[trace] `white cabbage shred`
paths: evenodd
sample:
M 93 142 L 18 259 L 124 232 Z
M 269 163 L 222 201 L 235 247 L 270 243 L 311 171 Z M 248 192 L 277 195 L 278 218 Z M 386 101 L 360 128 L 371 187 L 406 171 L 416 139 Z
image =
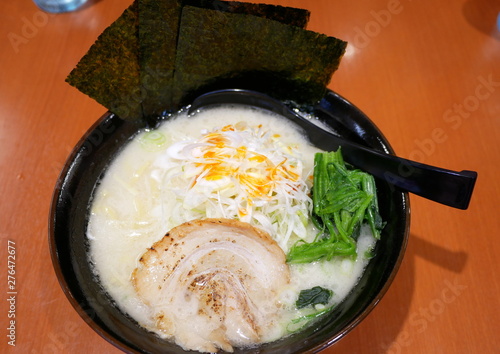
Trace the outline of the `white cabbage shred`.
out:
M 278 134 L 273 134 L 259 125 L 253 127 L 243 121 L 208 131 L 206 130 L 197 138 L 188 137 L 171 145 L 155 162 L 157 169 L 153 175 L 159 184 L 163 208 L 168 216 L 168 224 L 177 225 L 188 220 L 200 218 L 231 218 L 240 220 L 262 228 L 275 238 L 280 247 L 286 252 L 289 248 L 288 241 L 293 236 L 303 239 L 307 236 L 308 215 L 313 204 L 309 195 L 308 176 L 303 176 L 303 166 L 298 152 L 294 146 L 284 144 Z

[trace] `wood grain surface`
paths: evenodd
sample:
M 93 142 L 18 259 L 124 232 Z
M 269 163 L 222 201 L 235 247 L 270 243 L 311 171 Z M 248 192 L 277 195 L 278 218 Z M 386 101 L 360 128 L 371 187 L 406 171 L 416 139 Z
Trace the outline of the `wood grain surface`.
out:
M 348 50 L 330 86 L 364 111 L 384 133 L 399 156 L 455 170 L 470 169 L 480 173 L 470 208 L 465 211 L 448 208 L 411 195 L 411 234 L 405 258 L 391 288 L 370 315 L 341 341 L 323 353 L 499 353 L 500 349 L 499 211 L 496 205 L 500 198 L 500 34 L 495 25 L 500 5 L 499 0 L 357 0 L 268 0 L 271 3 L 311 9 L 310 29 L 349 41 Z M 91 2 L 81 11 L 57 15 L 44 14 L 29 0 L 0 2 L 0 353 L 116 353 L 120 352 L 90 328 L 73 309 L 60 288 L 50 260 L 47 228 L 51 197 L 59 173 L 70 151 L 84 133 L 106 111 L 103 107 L 64 82 L 65 77 L 103 30 L 130 4 L 131 0 L 104 0 Z M 9 246 L 15 246 L 15 298 L 8 294 Z M 15 316 L 15 347 L 8 336 L 12 312 Z

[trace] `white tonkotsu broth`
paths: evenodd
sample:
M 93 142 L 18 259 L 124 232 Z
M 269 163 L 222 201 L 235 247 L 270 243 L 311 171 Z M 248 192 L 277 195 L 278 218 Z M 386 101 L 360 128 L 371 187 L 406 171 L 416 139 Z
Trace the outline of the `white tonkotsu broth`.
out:
M 289 154 L 288 160 L 299 169 L 306 190 L 311 186 L 314 155 L 319 150 L 311 145 L 286 119 L 262 111 L 238 107 L 222 107 L 205 110 L 187 118 L 184 112 L 165 122 L 156 130 L 140 132 L 119 154 L 110 165 L 95 192 L 91 206 L 87 234 L 90 244 L 90 257 L 100 282 L 121 309 L 147 328 L 154 330 L 148 309 L 138 297 L 131 281 L 131 275 L 144 252 L 175 226 L 199 216 L 225 218 L 227 212 L 215 207 L 209 211 L 212 215 L 201 215 L 196 205 L 203 194 L 203 189 L 198 195 L 182 196 L 181 189 L 172 191 L 170 187 L 176 183 L 180 168 L 173 163 L 173 157 L 178 157 L 181 161 L 188 141 L 191 143 L 202 135 L 217 128 L 221 129 L 229 125 L 237 126 L 239 130 L 255 129 L 266 134 Z M 283 311 L 282 320 L 264 341 L 272 341 L 287 334 L 287 326 L 291 320 L 307 314 L 310 309 L 296 310 L 294 305 L 301 290 L 319 286 L 333 290 L 332 304 L 340 302 L 356 284 L 366 265 L 365 252 L 373 247 L 375 241 L 368 229 L 363 227 L 361 235 L 358 240 L 358 260 L 342 259 L 308 264 L 290 265 L 291 283 L 282 293 Z M 265 224 L 265 219 L 260 225 L 256 224 L 260 216 L 256 212 L 256 219 L 250 219 L 245 210 L 238 210 L 240 218 L 266 230 L 286 253 L 291 245 L 298 239 L 294 231 L 287 237 L 277 235 L 283 229 Z M 312 241 L 316 234 L 310 221 L 307 226 L 297 225 L 297 233 L 302 226 L 307 232 L 306 240 Z M 214 185 L 205 186 L 207 190 L 220 188 L 223 199 L 225 178 L 214 180 Z M 258 151 L 260 146 L 247 146 L 248 150 Z M 189 173 L 189 168 L 184 166 L 181 173 Z M 278 154 L 280 149 L 273 148 L 273 153 Z M 256 141 L 247 141 L 250 145 Z M 235 139 L 241 138 L 235 134 Z

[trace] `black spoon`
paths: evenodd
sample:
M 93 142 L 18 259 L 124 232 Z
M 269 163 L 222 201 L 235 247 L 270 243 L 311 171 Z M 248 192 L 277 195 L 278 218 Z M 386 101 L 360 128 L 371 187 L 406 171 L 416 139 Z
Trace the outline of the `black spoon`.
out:
M 240 104 L 254 106 L 265 109 L 281 115 L 291 120 L 303 129 L 305 134 L 313 145 L 323 150 L 330 151 L 335 150 L 341 147 L 345 160 L 354 166 L 390 183 L 404 191 L 410 192 L 433 201 L 452 207 L 464 210 L 468 208 L 477 176 L 477 172 L 464 170 L 460 172 L 440 168 L 416 162 L 371 149 L 356 143 L 351 142 L 323 129 L 296 113 L 293 109 L 282 102 L 261 93 L 253 91 L 236 89 L 228 89 L 206 93 L 194 100 L 189 109 L 190 114 L 207 106 L 225 104 Z M 319 113 L 334 116 L 335 112 L 322 103 L 315 110 Z

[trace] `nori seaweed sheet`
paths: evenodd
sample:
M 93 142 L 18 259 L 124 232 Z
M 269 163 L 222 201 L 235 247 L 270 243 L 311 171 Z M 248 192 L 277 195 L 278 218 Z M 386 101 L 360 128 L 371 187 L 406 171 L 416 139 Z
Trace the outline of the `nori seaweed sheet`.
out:
M 182 4 L 182 0 L 139 0 L 138 10 L 139 14 L 139 39 L 140 51 L 139 58 L 141 86 L 143 99 L 142 104 L 144 117 L 159 116 L 167 108 L 172 107 L 172 89 L 178 31 Z
M 168 111 L 174 111 L 187 103 L 196 95 L 211 89 L 235 87 L 259 90 L 278 98 L 305 102 L 322 97 L 331 75 L 335 71 L 345 48 L 345 41 L 304 30 L 311 14 L 307 10 L 273 5 L 214 0 L 135 0 L 133 4 L 112 24 L 105 30 L 68 76 L 66 81 L 104 106 L 123 119 L 130 120 L 143 119 L 147 122 L 153 122 L 154 118 Z
M 163 1 L 151 0 L 139 0 L 139 25 L 140 63 L 142 91 L 144 100 L 142 105 L 144 115 L 147 119 L 162 115 L 166 111 L 172 111 L 180 108 L 179 102 L 173 95 L 174 89 L 174 72 L 177 68 L 176 65 L 183 66 L 182 62 L 176 62 L 176 53 L 182 8 L 191 5 L 199 8 L 210 9 L 222 12 L 237 13 L 244 13 L 279 21 L 290 25 L 303 27 L 307 25 L 310 15 L 308 10 L 264 4 L 256 4 L 233 1 L 207 0 L 167 0 Z
M 140 70 L 138 62 L 139 44 L 137 34 L 138 28 L 137 1 L 133 2 L 112 25 L 106 28 L 71 72 L 66 79 L 67 82 L 92 98 L 123 119 L 137 119 L 143 117 L 141 105 L 142 97 L 140 87 Z
M 234 1 L 208 0 L 185 0 L 183 3 L 184 6 L 193 6 L 225 12 L 245 14 L 253 15 L 266 18 L 284 23 L 290 25 L 305 28 L 310 18 L 310 11 L 305 9 L 266 4 L 257 4 L 244 2 Z
M 333 73 L 337 69 L 346 47 L 347 43 L 339 39 L 267 19 L 245 14 L 228 13 L 188 6 L 184 6 L 182 13 L 177 49 L 174 79 L 174 102 L 180 106 L 187 104 L 196 96 L 209 90 L 232 87 L 237 88 L 258 90 L 279 99 L 293 100 L 299 103 L 313 103 L 322 98 Z

